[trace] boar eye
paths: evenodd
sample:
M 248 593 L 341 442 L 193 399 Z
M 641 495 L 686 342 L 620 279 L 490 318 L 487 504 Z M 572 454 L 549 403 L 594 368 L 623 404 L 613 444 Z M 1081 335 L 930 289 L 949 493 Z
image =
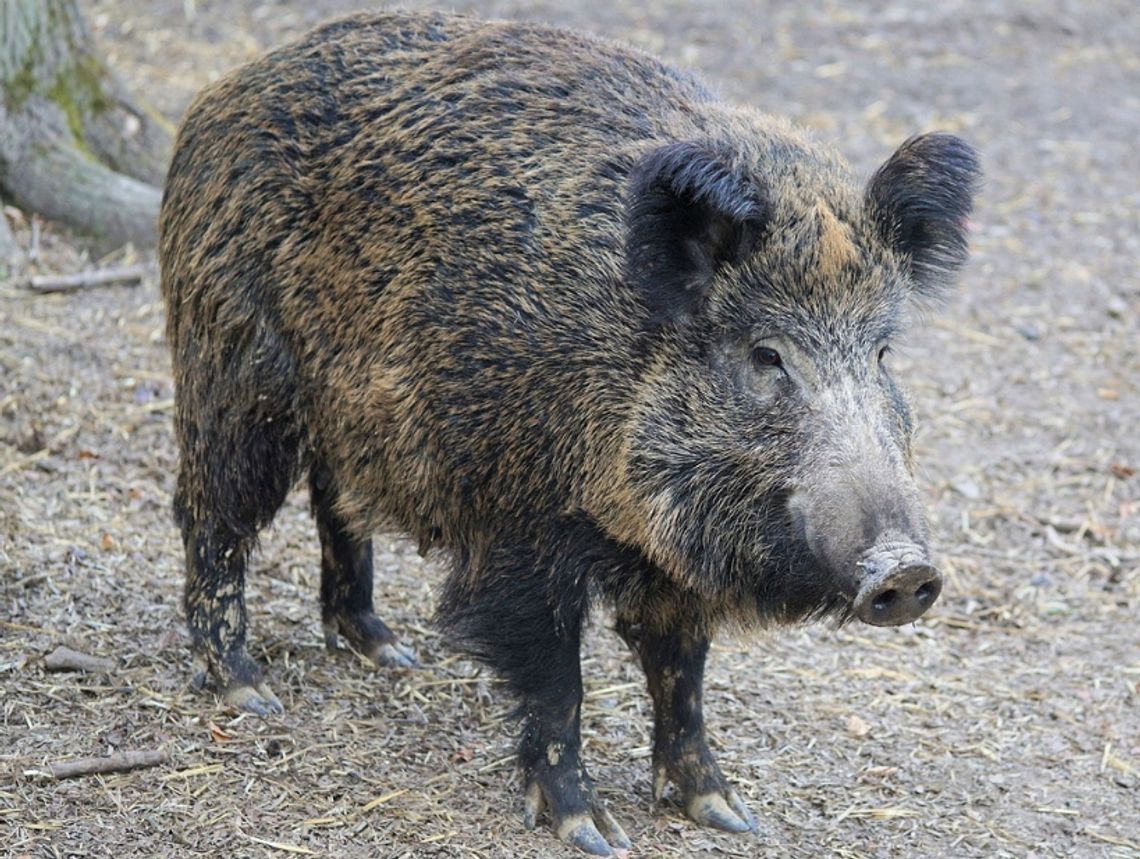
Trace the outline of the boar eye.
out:
M 878 356 L 878 361 L 881 363 L 890 352 L 892 351 L 890 345 L 884 345 L 879 349 Z
M 757 346 L 752 351 L 752 361 L 755 367 L 778 367 L 782 366 L 781 358 L 778 352 L 771 348 L 763 346 Z

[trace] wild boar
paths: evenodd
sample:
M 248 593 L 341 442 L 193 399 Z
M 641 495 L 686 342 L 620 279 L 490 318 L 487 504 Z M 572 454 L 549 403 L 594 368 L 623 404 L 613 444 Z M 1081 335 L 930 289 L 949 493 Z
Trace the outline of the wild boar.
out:
M 912 416 L 884 361 L 912 301 L 943 293 L 966 258 L 967 222 L 979 173 L 974 151 L 952 135 L 928 134 L 907 140 L 860 189 L 839 157 L 778 120 L 720 101 L 696 79 L 626 47 L 549 27 L 381 11 L 339 20 L 226 76 L 194 101 L 179 133 L 161 212 L 161 267 L 176 385 L 176 435 L 182 457 L 174 506 L 187 551 L 185 606 L 194 647 L 230 703 L 263 714 L 281 707 L 246 652 L 244 578 L 253 544 L 295 483 L 307 475 L 321 541 L 321 615 L 330 647 L 340 636 L 381 664 L 412 665 L 414 656 L 373 612 L 371 533 L 395 528 L 452 558 L 437 617 L 456 643 L 498 670 L 519 702 L 525 819 L 532 826 L 545 805 L 558 836 L 597 856 L 628 849 L 629 839 L 598 800 L 580 755 L 580 634 L 591 601 L 612 605 L 620 632 L 640 659 L 655 703 L 654 793 L 673 781 L 683 808 L 698 823 L 740 832 L 755 820 L 717 766 L 706 742 L 701 702 L 705 657 L 715 631 L 823 618 L 898 625 L 920 617 L 942 588 L 912 471 Z

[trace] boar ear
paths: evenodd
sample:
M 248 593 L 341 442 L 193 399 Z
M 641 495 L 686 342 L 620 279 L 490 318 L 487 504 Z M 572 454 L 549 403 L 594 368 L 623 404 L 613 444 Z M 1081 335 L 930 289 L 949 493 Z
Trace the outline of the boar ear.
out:
M 976 153 L 968 144 L 953 135 L 934 133 L 910 138 L 882 165 L 872 178 L 867 189 L 867 206 L 886 243 L 907 261 L 915 287 L 920 293 L 932 296 L 951 285 L 953 277 L 966 261 L 968 254 L 967 234 L 968 222 L 981 174 Z
M 729 158 L 700 143 L 674 142 L 654 150 L 635 165 L 630 175 L 627 206 L 626 264 L 628 281 L 634 285 L 651 311 L 651 325 L 685 319 L 698 308 L 716 272 L 722 265 L 740 262 L 750 253 L 768 222 L 770 210 L 762 189 L 733 171 Z

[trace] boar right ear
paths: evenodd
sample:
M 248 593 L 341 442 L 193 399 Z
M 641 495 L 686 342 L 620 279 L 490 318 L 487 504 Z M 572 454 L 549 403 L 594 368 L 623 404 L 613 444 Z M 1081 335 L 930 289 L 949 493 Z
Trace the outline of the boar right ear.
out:
M 921 294 L 936 295 L 951 284 L 953 277 L 967 259 L 967 228 L 981 174 L 976 153 L 968 144 L 951 134 L 933 133 L 914 137 L 906 141 L 880 168 L 871 179 L 867 191 L 867 206 L 883 238 L 908 264 L 915 287 Z
M 635 165 L 630 175 L 627 208 L 626 264 L 628 281 L 633 284 L 651 311 L 651 326 L 685 319 L 697 309 L 720 266 L 741 261 L 753 250 L 770 217 L 770 207 L 761 189 L 731 169 L 729 158 L 699 143 L 675 142 L 656 148 Z

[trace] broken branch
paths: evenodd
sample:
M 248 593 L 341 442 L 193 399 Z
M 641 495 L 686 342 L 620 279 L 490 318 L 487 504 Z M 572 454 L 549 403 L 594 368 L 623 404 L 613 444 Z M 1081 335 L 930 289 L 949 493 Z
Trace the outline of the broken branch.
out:
M 137 285 L 145 275 L 146 269 L 141 265 L 130 266 L 102 269 L 67 275 L 41 275 L 30 277 L 26 283 L 26 289 L 41 294 L 68 292 L 86 288 L 118 284 Z
M 124 772 L 136 769 L 156 766 L 167 762 L 169 755 L 164 751 L 126 751 L 116 753 L 103 757 L 93 757 L 53 763 L 49 765 L 52 776 L 57 779 L 63 779 L 88 775 Z
M 44 658 L 44 666 L 49 671 L 74 671 L 97 672 L 111 672 L 115 667 L 115 662 L 107 658 L 88 655 L 63 646 L 59 646 Z

